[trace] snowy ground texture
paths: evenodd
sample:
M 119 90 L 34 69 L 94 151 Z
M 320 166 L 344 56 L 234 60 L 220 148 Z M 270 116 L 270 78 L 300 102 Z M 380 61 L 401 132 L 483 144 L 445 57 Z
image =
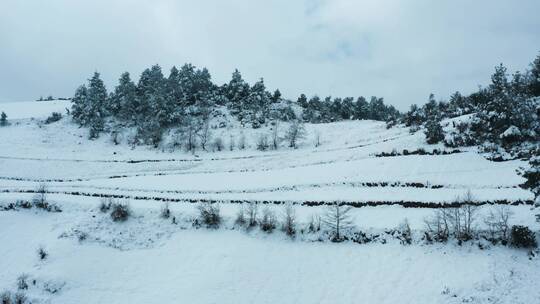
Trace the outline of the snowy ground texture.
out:
M 255 149 L 256 138 L 261 134 L 271 134 L 270 126 L 255 130 L 241 128 L 233 123 L 212 130 L 213 136 L 224 139 L 226 151 L 187 153 L 168 145 L 158 148 L 130 147 L 127 133 L 119 145 L 114 145 L 107 134 L 92 142 L 86 139 L 87 131 L 76 126 L 67 117 L 50 125 L 42 122 L 52 111 L 63 112 L 69 101 L 0 103 L 0 110 L 8 114 L 11 125 L 0 129 L 0 205 L 32 197 L 32 192 L 41 184 L 47 184 L 49 200 L 64 209 L 60 214 L 33 210 L 0 211 L 0 290 L 17 291 L 17 277 L 27 273 L 29 286 L 25 293 L 35 303 L 367 303 L 540 303 L 540 260 L 526 251 L 486 244 L 481 250 L 477 243 L 428 245 L 421 241 L 424 219 L 433 213 L 433 209 L 405 207 L 420 204 L 449 204 L 470 192 L 476 202 L 513 203 L 511 224 L 527 225 L 536 232 L 540 229 L 531 206 L 532 194 L 518 187 L 524 180 L 515 172 L 527 163 L 520 161 L 490 162 L 472 148 L 448 155 L 410 155 L 375 157 L 382 152 L 445 149 L 441 146 L 426 146 L 422 132 L 410 135 L 408 129 L 399 127 L 387 129 L 382 122 L 358 121 L 306 126 L 306 135 L 298 149 L 291 149 L 283 142 L 279 149 L 261 152 Z M 292 240 L 281 232 L 272 234 L 235 228 L 233 220 L 241 201 L 274 202 L 268 206 L 280 215 L 285 202 L 293 202 L 301 228 L 313 217 L 324 213 L 324 206 L 307 206 L 314 202 L 376 203 L 381 206 L 356 208 L 352 212 L 355 227 L 371 235 L 383 235 L 369 244 L 318 242 L 318 235 L 301 235 Z M 196 213 L 196 200 L 219 200 L 225 221 L 224 228 L 218 230 L 196 229 L 189 224 Z M 113 223 L 109 216 L 98 211 L 99 196 L 129 197 L 134 216 L 125 223 Z M 413 245 L 406 246 L 384 233 L 406 220 L 410 223 L 414 238 Z M 177 223 L 158 217 L 164 200 L 169 202 Z M 42 245 L 50 255 L 43 261 L 39 261 L 36 250 Z M 246 138 L 247 149 L 239 151 L 236 147 L 241 136 Z M 497 206 L 485 205 L 478 212 L 486 214 Z M 278 125 L 278 133 L 283 137 L 287 124 Z M 315 147 L 316 137 L 320 137 L 321 146 Z M 235 148 L 228 150 L 232 139 Z

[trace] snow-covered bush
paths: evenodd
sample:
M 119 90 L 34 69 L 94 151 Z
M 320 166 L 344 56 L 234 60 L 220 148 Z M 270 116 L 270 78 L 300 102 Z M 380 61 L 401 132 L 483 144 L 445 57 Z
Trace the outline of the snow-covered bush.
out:
M 1 112 L 0 117 L 0 127 L 7 126 L 9 123 L 7 119 L 7 114 L 5 112 Z
M 500 205 L 496 207 L 494 212 L 492 209 L 484 220 L 484 222 L 488 228 L 489 236 L 493 243 L 499 240 L 504 244 L 506 244 L 508 240 L 509 236 L 509 221 L 512 215 L 512 213 L 509 207 L 505 205 Z
M 35 189 L 35 194 L 33 198 L 33 203 L 36 208 L 43 209 L 47 209 L 47 198 L 46 196 L 47 192 L 47 188 L 46 184 L 40 184 L 36 190 Z
M 27 274 L 21 274 L 17 279 L 17 288 L 20 290 L 27 290 L 29 287 L 28 281 L 29 277 Z
M 410 245 L 412 242 L 412 231 L 409 224 L 408 219 L 406 219 L 398 226 L 397 230 L 399 233 L 397 237 L 400 240 L 401 244 L 405 244 Z
M 266 134 L 259 134 L 257 138 L 256 146 L 257 150 L 262 151 L 263 151 L 267 150 L 269 146 L 268 142 L 268 138 Z
M 242 227 L 246 224 L 247 221 L 246 216 L 246 212 L 245 208 L 243 204 L 239 204 L 239 206 L 234 223 L 239 226 Z
M 58 112 L 54 112 L 43 122 L 46 124 L 50 124 L 58 121 L 62 119 L 62 114 Z
M 448 240 L 450 233 L 450 226 L 448 213 L 443 209 L 436 209 L 431 217 L 424 219 L 426 226 L 425 238 L 427 242 L 435 241 L 440 242 L 445 242 Z
M 100 201 L 100 203 L 98 209 L 103 213 L 107 213 L 111 208 L 113 201 L 111 198 L 102 198 Z
M 312 215 L 307 225 L 307 231 L 311 233 L 317 232 L 321 230 L 321 217 L 318 215 Z
M 304 125 L 300 120 L 293 120 L 290 125 L 289 128 L 286 133 L 285 137 L 288 142 L 288 146 L 295 149 L 298 147 L 298 142 L 304 138 L 306 133 Z
M 45 260 L 48 256 L 49 255 L 47 251 L 45 250 L 43 246 L 40 246 L 37 251 L 38 256 L 40 260 Z
M 257 215 L 258 213 L 258 204 L 255 202 L 251 202 L 251 200 L 248 204 L 246 210 L 247 216 L 248 223 L 247 221 L 248 227 L 253 227 L 257 225 L 258 223 Z
M 199 216 L 198 220 L 199 220 L 209 228 L 217 228 L 220 226 L 222 219 L 220 213 L 220 209 L 218 203 L 203 202 L 198 205 L 197 208 L 199 212 Z
M 273 231 L 276 227 L 277 222 L 275 214 L 270 208 L 267 207 L 263 209 L 262 214 L 260 221 L 260 227 L 262 231 L 269 232 L 269 233 Z
M 0 303 L 3 304 L 12 304 L 12 297 L 11 292 L 7 291 L 3 291 L 0 295 Z
M 216 138 L 215 138 L 212 144 L 213 150 L 216 151 L 222 151 L 224 148 L 224 144 L 222 139 L 220 138 L 222 137 L 218 137 Z
M 349 213 L 353 208 L 350 206 L 346 206 L 339 202 L 335 202 L 327 207 L 327 211 L 322 219 L 322 221 L 330 234 L 331 234 L 331 240 L 335 242 L 339 242 L 344 240 L 343 233 L 353 227 L 353 223 L 351 217 Z
M 27 302 L 27 296 L 25 294 L 21 292 L 17 292 L 13 298 L 13 304 L 26 304 Z
M 131 214 L 131 210 L 128 203 L 113 202 L 110 207 L 112 211 L 110 215 L 112 220 L 115 222 L 123 222 L 125 221 L 129 218 Z
M 529 229 L 528 227 L 519 225 L 514 225 L 511 229 L 511 244 L 516 247 L 521 248 L 533 248 L 537 247 L 536 238 L 534 232 Z
M 289 203 L 285 205 L 283 214 L 282 219 L 282 230 L 289 236 L 293 237 L 296 233 L 296 215 L 295 210 L 292 204 L 290 203 Z
M 428 144 L 436 144 L 444 140 L 444 132 L 439 122 L 433 119 L 434 120 L 427 120 L 425 128 L 426 128 L 425 132 L 426 140 Z
M 170 217 L 171 213 L 168 202 L 167 204 L 166 202 L 161 208 L 160 215 L 161 218 L 168 219 Z

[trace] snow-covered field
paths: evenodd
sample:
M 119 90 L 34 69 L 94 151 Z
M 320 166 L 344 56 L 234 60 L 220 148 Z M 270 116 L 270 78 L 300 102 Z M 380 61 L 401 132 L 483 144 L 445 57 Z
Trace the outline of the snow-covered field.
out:
M 518 186 L 524 180 L 515 172 L 527 163 L 520 161 L 490 162 L 472 148 L 451 155 L 418 155 L 375 157 L 380 152 L 446 149 L 442 146 L 427 146 L 422 131 L 412 134 L 404 127 L 387 128 L 383 122 L 353 121 L 306 126 L 306 134 L 298 149 L 290 149 L 284 142 L 278 150 L 257 151 L 254 144 L 258 135 L 270 133 L 269 127 L 245 130 L 233 123 L 224 128 L 211 129 L 213 136 L 224 139 L 226 151 L 190 153 L 164 145 L 157 149 L 143 146 L 131 147 L 123 137 L 116 146 L 107 134 L 94 141 L 86 140 L 87 130 L 75 126 L 68 117 L 51 124 L 41 123 L 52 111 L 63 112 L 69 101 L 0 103 L 0 111 L 7 112 L 11 125 L 0 128 L 0 204 L 31 198 L 39 184 L 47 184 L 49 200 L 62 207 L 62 213 L 47 213 L 33 210 L 0 211 L 0 289 L 16 290 L 16 277 L 25 272 L 37 282 L 26 293 L 34 300 L 53 303 L 151 303 L 155 302 L 224 303 L 540 303 L 540 260 L 520 250 L 495 245 L 483 250 L 472 244 L 459 246 L 454 243 L 426 245 L 421 240 L 425 219 L 433 214 L 433 208 L 404 208 L 409 203 L 452 203 L 469 193 L 477 202 L 529 202 L 534 196 Z M 409 247 L 392 240 L 367 244 L 316 242 L 308 236 L 291 240 L 281 233 L 271 234 L 233 230 L 232 221 L 240 205 L 231 201 L 293 202 L 302 228 L 315 215 L 323 214 L 325 206 L 307 207 L 306 202 L 331 202 L 335 201 L 384 203 L 399 202 L 405 206 L 394 205 L 356 208 L 351 212 L 357 229 L 381 235 L 408 219 L 416 241 Z M 187 200 L 219 200 L 228 228 L 215 231 L 184 226 L 196 213 L 195 205 Z M 135 217 L 119 225 L 97 210 L 99 200 L 95 195 L 128 197 Z M 532 206 L 521 204 L 509 207 L 513 213 L 510 223 L 526 225 L 537 232 L 540 228 Z M 158 217 L 163 200 L 170 200 L 171 209 L 183 224 L 174 224 Z M 41 244 L 51 255 L 44 261 L 38 261 L 36 251 Z M 247 148 L 241 151 L 236 148 L 240 136 L 246 137 Z M 479 212 L 485 216 L 497 206 L 483 205 Z M 280 215 L 284 206 L 272 203 L 269 207 Z M 87 234 L 88 240 L 79 242 L 76 235 L 81 232 Z M 288 126 L 281 124 L 277 132 L 282 136 Z M 318 135 L 322 145 L 313 145 Z M 474 224 L 484 229 L 483 220 Z M 236 145 L 229 151 L 231 139 Z

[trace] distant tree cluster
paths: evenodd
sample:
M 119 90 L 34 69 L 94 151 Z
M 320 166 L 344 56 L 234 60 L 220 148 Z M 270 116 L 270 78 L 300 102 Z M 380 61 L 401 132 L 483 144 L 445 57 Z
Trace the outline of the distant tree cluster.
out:
M 384 105 L 383 98 L 371 97 L 369 102 L 363 97 L 359 97 L 355 100 L 353 97 L 339 98 L 326 97 L 323 101 L 319 96 L 314 96 L 309 99 L 303 94 L 298 98 L 297 102 L 303 109 L 302 119 L 306 122 L 317 123 L 321 123 L 345 120 L 361 120 L 366 119 L 382 121 L 388 121 L 397 120 L 401 115 L 398 110 L 391 105 Z
M 476 145 L 489 145 L 492 150 L 502 149 L 511 153 L 517 153 L 530 158 L 530 155 L 523 155 L 525 150 L 533 151 L 529 148 L 524 150 L 523 145 L 534 145 L 540 141 L 540 54 L 533 62 L 530 69 L 524 73 L 516 72 L 510 77 L 502 64 L 496 67 L 489 86 L 467 96 L 462 96 L 458 91 L 452 95 L 449 101 L 436 101 L 432 94 L 427 103 L 421 107 L 413 104 L 403 118 L 401 122 L 415 130 L 424 125 L 426 137 L 429 143 L 436 143 L 445 140 L 445 144 L 452 147 Z M 471 113 L 472 118 L 459 123 L 453 123 L 456 131 L 445 139 L 440 123 L 442 119 L 460 116 Z
M 7 126 L 9 123 L 7 117 L 8 117 L 6 113 L 2 111 L 0 114 L 0 127 Z
M 156 144 L 160 142 L 164 130 L 170 127 L 185 127 L 200 130 L 217 107 L 225 107 L 244 125 L 256 128 L 271 121 L 288 121 L 300 119 L 306 122 L 318 123 L 350 119 L 370 119 L 386 121 L 397 119 L 400 114 L 394 107 L 385 105 L 382 98 L 373 97 L 368 103 L 362 96 L 355 101 L 351 98 L 327 98 L 323 100 L 316 96 L 308 100 L 303 94 L 298 100 L 298 105 L 283 98 L 280 91 L 276 90 L 272 93 L 267 90 L 263 78 L 251 85 L 245 81 L 239 71 L 235 70 L 230 81 L 220 86 L 213 83 L 209 71 L 205 68 L 199 69 L 190 64 L 185 64 L 179 69 L 173 67 L 168 76 L 164 75 L 160 66 L 156 65 L 143 71 L 136 84 L 127 72 L 122 74 L 117 85 L 112 92 L 108 93 L 102 80 L 97 72 L 90 78 L 88 84 L 80 86 L 73 97 L 71 113 L 75 121 L 90 129 L 90 138 L 95 138 L 112 122 L 117 126 L 135 127 L 138 131 L 137 135 L 140 143 Z M 297 117 L 297 108 L 302 110 L 301 117 Z

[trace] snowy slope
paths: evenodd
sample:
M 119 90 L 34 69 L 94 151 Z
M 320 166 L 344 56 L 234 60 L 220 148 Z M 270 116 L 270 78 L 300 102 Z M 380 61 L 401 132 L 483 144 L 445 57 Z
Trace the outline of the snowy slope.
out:
M 293 241 L 280 232 L 269 234 L 256 230 L 247 232 L 234 226 L 234 219 L 241 205 L 231 201 L 293 202 L 299 228 L 305 230 L 310 221 L 324 213 L 326 207 L 301 205 L 307 201 L 452 203 L 470 191 L 476 202 L 495 201 L 520 202 L 532 199 L 532 194 L 518 187 L 523 180 L 516 172 L 523 161 L 492 162 L 485 159 L 472 148 L 451 155 L 419 155 L 376 157 L 380 152 L 445 149 L 441 146 L 427 146 L 421 131 L 411 135 L 405 127 L 386 128 L 384 123 L 372 121 L 352 121 L 306 126 L 307 134 L 297 149 L 291 149 L 284 143 L 276 150 L 262 152 L 255 149 L 255 141 L 259 134 L 272 132 L 269 126 L 254 130 L 233 124 L 226 128 L 212 130 L 214 137 L 237 140 L 243 133 L 248 143 L 246 150 L 189 153 L 165 146 L 156 149 L 142 146 L 132 147 L 123 138 L 118 146 L 106 134 L 94 141 L 86 140 L 87 130 L 75 126 L 68 117 L 46 126 L 37 121 L 69 105 L 65 102 L 34 103 L 0 104 L 16 123 L 0 129 L 0 206 L 22 199 L 31 200 L 39 184 L 47 184 L 49 200 L 64 209 L 62 213 L 48 213 L 34 210 L 0 211 L 0 290 L 16 290 L 16 279 L 24 273 L 37 282 L 25 292 L 34 303 L 421 303 L 539 303 L 540 260 L 524 251 L 482 242 L 484 251 L 476 243 L 427 245 L 422 239 L 426 219 L 435 213 L 431 208 L 407 208 L 396 205 L 356 208 L 350 212 L 355 228 L 382 239 L 368 244 L 319 242 L 319 235 L 300 234 Z M 185 200 L 222 200 L 219 206 L 225 222 L 220 230 L 195 229 L 190 223 L 197 214 L 196 205 Z M 129 197 L 133 217 L 124 223 L 113 223 L 109 216 L 97 210 L 100 195 Z M 540 229 L 531 205 L 508 206 L 512 213 L 510 224 L 526 225 L 535 231 Z M 411 246 L 402 245 L 387 232 L 406 221 L 410 223 L 414 240 Z M 479 209 L 475 228 L 487 229 L 483 219 L 499 206 L 485 205 Z M 172 200 L 170 207 L 177 223 L 158 217 L 164 199 Z M 262 206 L 281 216 L 285 209 L 281 203 Z M 36 251 L 41 245 L 51 254 L 45 261 L 38 261 Z M 322 146 L 313 146 L 316 134 L 321 136 Z M 288 125 L 282 124 L 278 132 L 282 137 Z M 78 241 L 83 233 L 87 239 Z

